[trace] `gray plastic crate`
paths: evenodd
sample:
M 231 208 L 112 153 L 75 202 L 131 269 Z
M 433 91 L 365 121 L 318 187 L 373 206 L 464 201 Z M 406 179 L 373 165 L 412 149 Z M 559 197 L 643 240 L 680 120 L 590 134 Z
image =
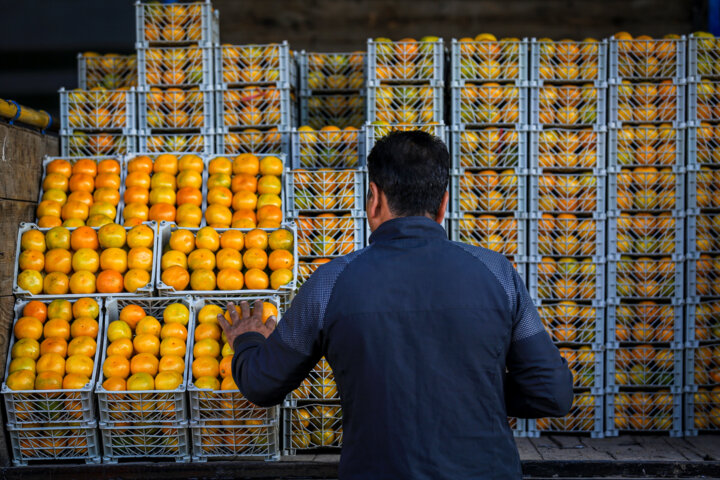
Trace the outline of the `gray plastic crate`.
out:
M 90 55 L 79 53 L 77 56 L 78 78 L 78 85 L 80 89 L 86 90 L 101 87 L 112 90 L 113 89 L 127 88 L 137 86 L 137 54 L 123 55 L 114 54 L 96 55 Z
M 264 130 L 250 129 L 231 130 L 228 128 L 217 128 L 215 134 L 215 152 L 219 155 L 236 155 L 244 153 L 283 155 L 282 154 L 290 155 L 291 151 L 289 130 L 280 130 L 276 128 L 272 128 Z
M 442 140 L 447 144 L 448 140 L 447 135 L 448 130 L 443 123 L 421 123 L 394 125 L 384 122 L 372 122 L 365 125 L 365 129 L 367 136 L 366 148 L 369 155 L 372 148 L 376 142 L 388 134 L 393 131 L 404 131 L 419 130 L 424 131 Z
M 684 298 L 683 293 L 683 282 L 684 264 L 682 256 L 669 256 L 657 258 L 643 257 L 609 257 L 607 264 L 607 285 L 609 302 L 617 303 L 621 300 L 675 300 L 680 301 Z
M 134 87 L 127 90 L 66 90 L 62 87 L 59 91 L 60 97 L 60 107 L 61 131 L 121 132 L 130 135 L 136 127 L 136 97 Z
M 137 150 L 137 132 L 133 130 L 131 133 L 90 133 L 69 130 L 61 132 L 61 155 L 68 157 L 114 156 L 120 156 L 128 154 Z
M 142 88 L 137 91 L 138 101 L 138 125 L 140 130 L 152 130 L 158 132 L 167 130 L 180 131 L 213 128 L 215 119 L 213 107 L 214 97 L 214 92 L 209 90 L 182 90 L 178 89 L 150 90 L 146 88 Z
M 687 135 L 688 139 L 687 146 L 687 160 L 688 170 L 695 170 L 699 165 L 708 166 L 715 166 L 720 165 L 720 127 L 713 125 L 700 125 L 694 121 L 687 130 Z
M 451 141 L 452 168 L 483 169 L 495 169 L 518 168 L 523 169 L 528 167 L 527 146 L 529 136 L 528 131 L 522 128 L 500 128 L 496 127 L 478 128 L 469 128 L 459 125 L 455 125 L 450 133 Z
M 200 425 L 191 421 L 189 427 L 192 438 L 192 461 L 225 460 L 243 460 L 252 459 L 279 460 L 279 422 L 275 420 L 267 424 L 261 425 L 257 424 L 247 425 L 243 424 L 233 425 Z
M 690 345 L 695 345 L 699 342 L 711 342 L 720 343 L 720 299 L 700 299 L 696 297 L 691 297 L 687 303 L 686 310 L 687 320 L 685 324 L 685 341 Z
M 683 36 L 677 39 L 625 40 L 619 40 L 611 38 L 609 44 L 609 78 L 623 78 L 637 80 L 681 79 L 685 77 L 686 67 L 686 38 Z
M 452 39 L 450 55 L 451 81 L 453 85 L 461 85 L 467 82 L 519 81 L 529 80 L 529 43 L 527 39 L 502 39 L 498 41 L 468 41 Z
M 208 154 L 212 153 L 213 130 L 209 129 L 193 129 L 193 131 L 169 132 L 162 130 L 158 131 L 153 129 L 139 131 L 137 148 L 127 154 L 138 152 L 147 152 L 151 154 L 156 154 L 168 152 L 176 152 L 200 154 Z
M 153 242 L 153 269 L 150 273 L 150 279 L 148 284 L 138 289 L 135 293 L 123 292 L 119 294 L 115 293 L 71 293 L 48 295 L 42 293 L 35 295 L 26 290 L 19 287 L 18 282 L 19 267 L 18 261 L 21 251 L 21 238 L 23 233 L 30 230 L 37 230 L 45 234 L 50 228 L 40 228 L 36 225 L 22 222 L 19 227 L 17 239 L 13 277 L 13 293 L 18 297 L 22 298 L 43 300 L 56 298 L 73 299 L 91 296 L 96 297 L 108 297 L 120 295 L 136 296 L 138 297 L 151 295 L 154 290 L 155 262 L 159 250 L 158 237 L 154 222 L 144 222 L 155 232 L 155 238 Z M 124 227 L 127 232 L 133 227 Z M 91 227 L 97 231 L 102 227 Z
M 516 261 L 526 261 L 527 251 L 526 243 L 527 233 L 527 216 L 523 213 L 516 212 L 504 216 L 464 214 L 451 216 L 450 220 L 452 240 L 486 248 L 503 254 Z
M 684 384 L 687 392 L 697 391 L 699 387 L 710 389 L 717 388 L 720 384 L 717 380 L 717 372 L 720 367 L 720 343 L 710 343 L 695 341 L 686 343 L 686 347 L 684 351 L 685 357 Z
M 309 52 L 302 50 L 297 56 L 300 74 L 300 88 L 304 95 L 311 95 L 317 93 L 345 91 L 356 91 L 364 89 L 366 85 L 366 51 L 348 52 Z
M 185 393 L 190 380 L 191 364 L 188 360 L 193 348 L 195 319 L 194 302 L 190 296 L 179 298 L 127 298 L 117 297 L 109 299 L 106 303 L 106 326 L 119 319 L 120 312 L 126 305 L 139 305 L 144 309 L 145 313 L 158 319 L 163 318 L 163 313 L 166 307 L 179 302 L 189 309 L 189 321 L 186 327 L 188 334 L 186 342 L 185 367 L 182 384 L 176 390 L 108 391 L 103 386 L 103 376 L 100 372 L 94 389 L 98 400 L 99 417 L 102 429 L 103 425 L 118 427 L 122 424 L 142 423 L 146 425 L 161 424 L 168 422 L 185 422 L 189 416 L 187 400 Z M 102 358 L 104 362 L 107 357 L 108 338 L 103 335 Z
M 300 259 L 298 263 L 298 288 L 309 279 L 309 278 L 321 264 L 329 262 L 331 260 L 328 258 L 316 258 L 312 259 L 307 259 L 309 260 Z
M 155 47 L 141 48 L 137 49 L 138 61 L 138 86 L 147 88 L 152 87 L 166 88 L 173 87 L 203 87 L 210 90 L 214 84 L 213 77 L 213 66 L 212 47 L 203 47 L 187 46 L 185 47 Z
M 630 169 L 611 167 L 608 171 L 608 211 L 621 211 L 629 213 L 654 213 L 680 211 L 684 209 L 685 194 L 685 167 L 663 167 L 659 169 L 651 170 L 639 168 Z
M 291 170 L 286 173 L 286 187 L 288 208 L 292 217 L 296 217 L 302 213 L 358 212 L 364 210 L 365 188 L 365 180 L 366 172 L 362 169 L 325 169 L 321 170 Z
M 136 48 L 146 47 L 150 45 L 156 46 L 187 45 L 208 45 L 219 41 L 219 14 L 217 10 L 213 10 L 210 0 L 192 1 L 189 0 L 167 4 L 144 1 L 135 2 Z
M 368 84 L 375 83 L 410 83 L 419 82 L 423 83 L 436 82 L 442 82 L 444 78 L 445 49 L 442 38 L 432 41 L 376 41 L 368 38 L 367 45 L 367 72 Z
M 323 357 L 299 386 L 298 388 L 288 395 L 282 407 L 295 407 L 302 406 L 303 402 L 330 403 L 340 403 L 340 398 L 339 394 L 332 370 L 327 360 Z
M 529 122 L 534 125 L 557 127 L 601 126 L 605 124 L 607 116 L 606 106 L 607 86 L 603 83 L 596 85 L 561 85 L 545 84 L 538 86 L 534 86 L 529 89 L 529 106 L 530 115 Z
M 684 212 L 672 211 L 660 214 L 642 213 L 631 214 L 614 211 L 608 213 L 608 255 L 635 255 L 652 256 L 683 255 L 685 251 L 685 243 L 684 234 L 685 216 Z
M 298 241 L 295 225 L 286 223 L 279 227 L 292 233 L 295 250 L 293 253 L 294 259 L 292 269 L 293 277 L 290 283 L 282 286 L 277 290 L 271 289 L 269 284 L 267 289 L 255 290 L 246 289 L 244 285 L 242 290 L 192 290 L 191 284 L 188 284 L 186 290 L 179 291 L 162 281 L 161 255 L 157 256 L 155 268 L 156 270 L 156 284 L 158 295 L 162 297 L 174 297 L 191 295 L 214 296 L 219 296 L 223 297 L 239 295 L 251 295 L 255 296 L 276 295 L 285 295 L 290 293 L 295 290 L 297 278 L 297 245 Z M 159 230 L 159 243 L 158 250 L 164 252 L 169 243 L 170 237 L 173 231 L 183 229 L 173 224 L 165 222 L 161 222 Z M 246 233 L 254 229 L 229 229 L 217 228 L 216 230 L 220 235 L 227 230 L 236 230 Z M 183 228 L 195 234 L 200 229 L 194 228 Z M 261 229 L 269 233 L 276 229 Z M 271 274 L 266 272 L 269 279 Z
M 608 40 L 594 41 L 578 41 L 566 40 L 554 41 L 546 39 L 537 39 L 533 38 L 530 43 L 531 66 L 529 80 L 536 81 L 578 82 L 586 83 L 604 81 L 607 77 L 606 65 L 608 49 Z
M 541 217 L 532 214 L 529 221 L 530 236 L 529 255 L 534 256 L 575 257 L 596 257 L 605 255 L 605 243 L 606 221 L 604 214 L 595 213 L 590 217 L 575 217 L 563 218 L 546 214 Z
M 711 34 L 707 33 L 700 35 L 694 33 L 689 35 L 687 40 L 688 46 L 688 78 L 692 81 L 705 77 L 715 77 L 720 76 L 720 45 L 717 38 Z
M 215 91 L 215 111 L 217 128 L 263 128 L 275 126 L 281 129 L 289 129 L 297 124 L 297 97 L 295 91 L 289 88 L 270 85 L 268 86 L 248 86 L 240 88 L 223 88 Z
M 682 436 L 682 393 L 672 393 L 667 389 L 660 389 L 656 391 L 631 390 L 605 394 L 605 435 L 609 437 L 621 434 L 657 433 L 665 433 L 675 437 Z
M 586 128 L 582 129 L 550 128 L 541 129 L 536 127 L 529 132 L 530 155 L 530 168 L 556 168 L 564 171 L 575 170 L 585 170 L 597 168 L 606 168 L 606 146 L 607 134 L 604 127 Z
M 11 353 L 16 342 L 16 337 L 12 333 L 6 358 L 5 379 L 2 384 L 2 391 L 8 423 L 19 429 L 24 429 L 46 423 L 59 424 L 75 422 L 83 422 L 88 423 L 95 420 L 95 398 L 93 394 L 93 387 L 100 368 L 100 349 L 97 348 L 93 360 L 94 364 L 93 373 L 88 383 L 83 388 L 75 390 L 62 389 L 52 390 L 32 390 L 16 391 L 9 388 L 6 383 L 10 365 L 12 360 Z M 103 335 L 105 324 L 103 299 L 97 296 L 96 300 L 100 309 L 100 314 L 97 319 L 99 328 L 96 341 L 99 345 L 104 340 Z M 29 300 L 18 299 L 14 306 L 13 326 L 21 316 L 24 308 L 28 304 Z
M 686 129 L 669 126 L 640 125 L 636 126 L 626 125 L 618 128 L 610 128 L 609 133 L 608 167 L 627 167 L 631 168 L 652 166 L 658 168 L 677 166 L 685 166 L 685 153 L 684 149 Z
M 693 82 L 688 82 L 687 86 L 688 104 L 688 116 L 687 118 L 689 122 L 716 122 L 720 120 L 720 90 L 720 82 L 704 79 Z
M 342 409 L 339 402 L 333 403 L 310 403 L 297 407 L 282 407 L 282 423 L 283 455 L 294 455 L 300 451 L 322 448 L 334 448 L 339 449 L 342 445 Z
M 292 129 L 292 168 L 297 169 L 355 168 L 364 167 L 366 162 L 366 155 L 365 147 L 366 135 L 364 129 L 352 129 L 342 130 L 338 129 L 329 130 L 322 129 L 310 130 L 302 130 Z
M 297 247 L 298 256 L 305 259 L 324 258 L 332 258 L 350 253 L 363 248 L 365 237 L 365 218 L 361 216 L 339 216 L 335 217 L 319 216 L 297 216 L 293 218 L 297 228 Z
M 568 362 L 568 366 L 573 373 L 573 387 L 577 389 L 582 389 L 589 388 L 590 392 L 601 396 L 603 392 L 604 356 L 604 349 L 593 349 L 589 346 L 575 347 L 557 345 L 561 355 Z
M 593 438 L 604 438 L 603 424 L 604 414 L 604 394 L 600 393 L 592 393 L 588 391 L 575 391 L 573 405 L 569 413 L 563 417 L 528 420 L 528 436 L 537 437 L 543 434 L 571 433 L 576 434 L 588 434 Z
M 444 121 L 444 88 L 440 85 L 425 86 L 421 85 L 383 85 L 379 86 L 370 86 L 366 89 L 367 95 L 367 118 L 369 122 L 381 121 L 391 124 L 437 123 Z
M 607 347 L 618 348 L 620 344 L 637 343 L 668 344 L 671 348 L 680 349 L 683 345 L 683 302 L 676 300 L 669 303 L 646 302 L 636 303 L 614 303 L 607 306 Z
M 510 126 L 525 126 L 528 121 L 526 117 L 528 109 L 529 87 L 520 86 L 516 83 L 497 84 L 493 83 L 478 85 L 467 84 L 451 87 L 451 113 L 452 125 L 479 126 L 499 125 Z
M 698 297 L 720 297 L 720 253 L 714 252 L 701 252 L 693 251 L 693 243 L 688 247 L 690 252 L 687 257 L 687 294 L 694 300 Z M 713 248 L 717 249 L 718 238 L 712 236 Z
M 366 98 L 364 92 L 362 94 L 350 93 L 307 95 L 301 95 L 299 101 L 299 124 L 309 126 L 315 129 L 319 129 L 325 126 L 332 125 L 341 128 L 352 127 L 361 128 L 366 121 Z
M 638 389 L 655 387 L 667 389 L 674 393 L 681 393 L 683 385 L 683 349 L 645 343 L 613 348 L 607 348 L 605 352 L 606 360 L 606 387 L 608 392 L 617 392 L 627 388 Z
M 576 379 L 575 388 L 601 388 L 602 384 L 604 363 L 603 364 L 602 351 L 604 347 L 604 325 L 605 309 L 603 301 L 594 300 L 588 303 L 581 304 L 571 301 L 535 301 L 539 316 L 554 343 L 575 348 L 584 347 L 584 351 L 590 348 L 594 356 L 592 364 L 594 365 L 593 380 L 589 378 Z M 588 363 L 588 359 L 583 356 L 581 363 Z
M 609 126 L 616 127 L 627 124 L 671 124 L 677 127 L 682 127 L 685 121 L 685 104 L 686 88 L 684 80 L 667 84 L 647 82 L 631 84 L 628 80 L 610 80 L 608 89 L 609 93 L 609 115 L 607 119 Z
M 99 426 L 103 445 L 103 463 L 115 463 L 129 459 L 147 458 L 157 460 L 173 460 L 177 462 L 191 462 L 191 447 L 188 426 L 188 422 L 165 422 L 158 424 L 137 424 L 121 425 L 105 424 L 101 422 Z
M 687 173 L 688 181 L 688 210 L 692 215 L 687 218 L 696 217 L 704 212 L 705 208 L 714 211 L 720 208 L 720 170 L 712 170 L 702 167 L 690 166 Z M 688 232 L 692 237 L 694 225 L 688 225 Z M 711 212 L 706 215 L 711 215 Z
M 236 45 L 215 45 L 214 52 L 215 82 L 223 88 L 250 85 L 274 85 L 286 88 L 297 88 L 297 65 L 294 51 L 290 50 L 287 40 L 280 43 Z
M 542 301 L 575 301 L 586 302 L 605 299 L 605 273 L 603 257 L 582 259 L 568 258 L 557 260 L 548 258 L 530 257 L 528 277 L 529 283 L 529 292 L 532 298 Z
M 549 213 L 554 215 L 559 214 L 587 215 L 605 211 L 606 178 L 604 169 L 594 169 L 581 172 L 548 171 L 535 169 L 531 171 L 529 176 L 530 202 L 530 211 L 539 214 Z
M 718 412 L 720 408 L 720 399 L 717 392 L 713 392 L 712 389 L 704 388 L 698 388 L 697 391 L 684 394 L 684 436 L 696 436 L 701 433 L 717 433 L 720 429 L 720 416 Z
M 451 211 L 458 214 L 467 213 L 482 214 L 521 213 L 525 211 L 527 190 L 527 176 L 522 169 L 512 169 L 499 171 L 487 170 L 476 172 L 465 169 L 452 170 L 450 182 L 452 204 Z
M 21 427 L 11 424 L 6 425 L 9 434 L 14 466 L 26 466 L 31 462 L 40 461 L 56 463 L 60 461 L 83 461 L 89 464 L 97 464 L 101 461 L 98 436 L 97 423 L 93 420 L 87 422 L 82 425 L 78 423 L 62 423 L 52 424 L 41 427 Z

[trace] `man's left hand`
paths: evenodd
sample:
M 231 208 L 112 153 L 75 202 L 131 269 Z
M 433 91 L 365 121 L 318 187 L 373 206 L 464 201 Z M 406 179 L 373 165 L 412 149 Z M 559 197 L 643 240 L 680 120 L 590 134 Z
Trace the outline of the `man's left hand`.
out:
M 247 301 L 240 302 L 240 313 L 233 302 L 229 302 L 227 306 L 231 322 L 229 324 L 222 314 L 218 314 L 218 321 L 224 332 L 231 347 L 234 347 L 235 339 L 242 334 L 249 332 L 256 332 L 260 333 L 267 338 L 272 333 L 276 326 L 277 322 L 275 316 L 270 316 L 265 323 L 262 322 L 263 304 L 261 300 L 256 300 L 253 305 L 251 314 L 250 307 Z

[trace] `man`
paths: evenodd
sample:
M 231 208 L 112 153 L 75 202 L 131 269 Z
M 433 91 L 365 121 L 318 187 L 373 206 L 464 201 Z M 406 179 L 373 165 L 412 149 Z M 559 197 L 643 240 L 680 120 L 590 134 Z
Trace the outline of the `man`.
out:
M 443 142 L 423 132 L 392 133 L 377 143 L 368 157 L 369 187 L 366 209 L 371 231 L 370 246 L 319 267 L 300 290 L 276 330 L 274 318 L 265 325 L 260 321 L 261 307 L 257 302 L 252 316 L 243 301 L 241 318 L 233 307 L 233 326 L 218 317 L 234 349 L 233 376 L 243 395 L 261 406 L 275 405 L 300 384 L 324 354 L 333 370 L 343 406 L 343 445 L 339 471 L 341 479 L 433 479 L 520 478 L 519 456 L 506 417 L 565 416 L 572 403 L 572 374 L 544 329 L 521 278 L 506 258 L 489 250 L 449 241 L 441 225 L 448 202 L 449 153 Z

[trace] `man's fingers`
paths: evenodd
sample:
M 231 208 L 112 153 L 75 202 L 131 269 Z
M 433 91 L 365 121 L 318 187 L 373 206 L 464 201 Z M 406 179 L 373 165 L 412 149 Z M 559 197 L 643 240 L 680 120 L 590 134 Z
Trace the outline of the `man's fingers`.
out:
M 228 312 L 230 318 L 230 322 L 231 324 L 235 324 L 239 321 L 239 317 L 236 306 L 233 302 L 228 302 L 227 306 Z
M 266 320 L 265 326 L 269 328 L 272 332 L 276 327 L 277 325 L 277 321 L 275 315 L 268 317 L 267 322 Z
M 242 301 L 240 304 L 242 319 L 248 319 L 250 316 L 250 309 L 249 305 L 247 301 Z
M 227 334 L 231 327 L 230 325 L 222 314 L 218 314 L 217 316 L 218 322 L 220 325 L 223 331 Z
M 263 303 L 260 299 L 254 301 L 253 308 L 253 315 L 254 319 L 262 323 L 263 307 Z

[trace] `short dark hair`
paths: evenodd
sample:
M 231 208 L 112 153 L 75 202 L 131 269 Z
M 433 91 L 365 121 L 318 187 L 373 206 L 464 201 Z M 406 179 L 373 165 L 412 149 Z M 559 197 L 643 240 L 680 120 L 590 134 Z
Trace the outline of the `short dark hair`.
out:
M 422 216 L 428 214 L 435 215 L 440 208 L 443 196 L 448 187 L 449 179 L 450 157 L 446 146 L 441 139 L 422 131 L 414 130 L 412 131 L 395 131 L 382 138 L 374 145 L 367 159 L 369 180 L 377 185 L 386 195 L 391 212 L 397 216 Z

